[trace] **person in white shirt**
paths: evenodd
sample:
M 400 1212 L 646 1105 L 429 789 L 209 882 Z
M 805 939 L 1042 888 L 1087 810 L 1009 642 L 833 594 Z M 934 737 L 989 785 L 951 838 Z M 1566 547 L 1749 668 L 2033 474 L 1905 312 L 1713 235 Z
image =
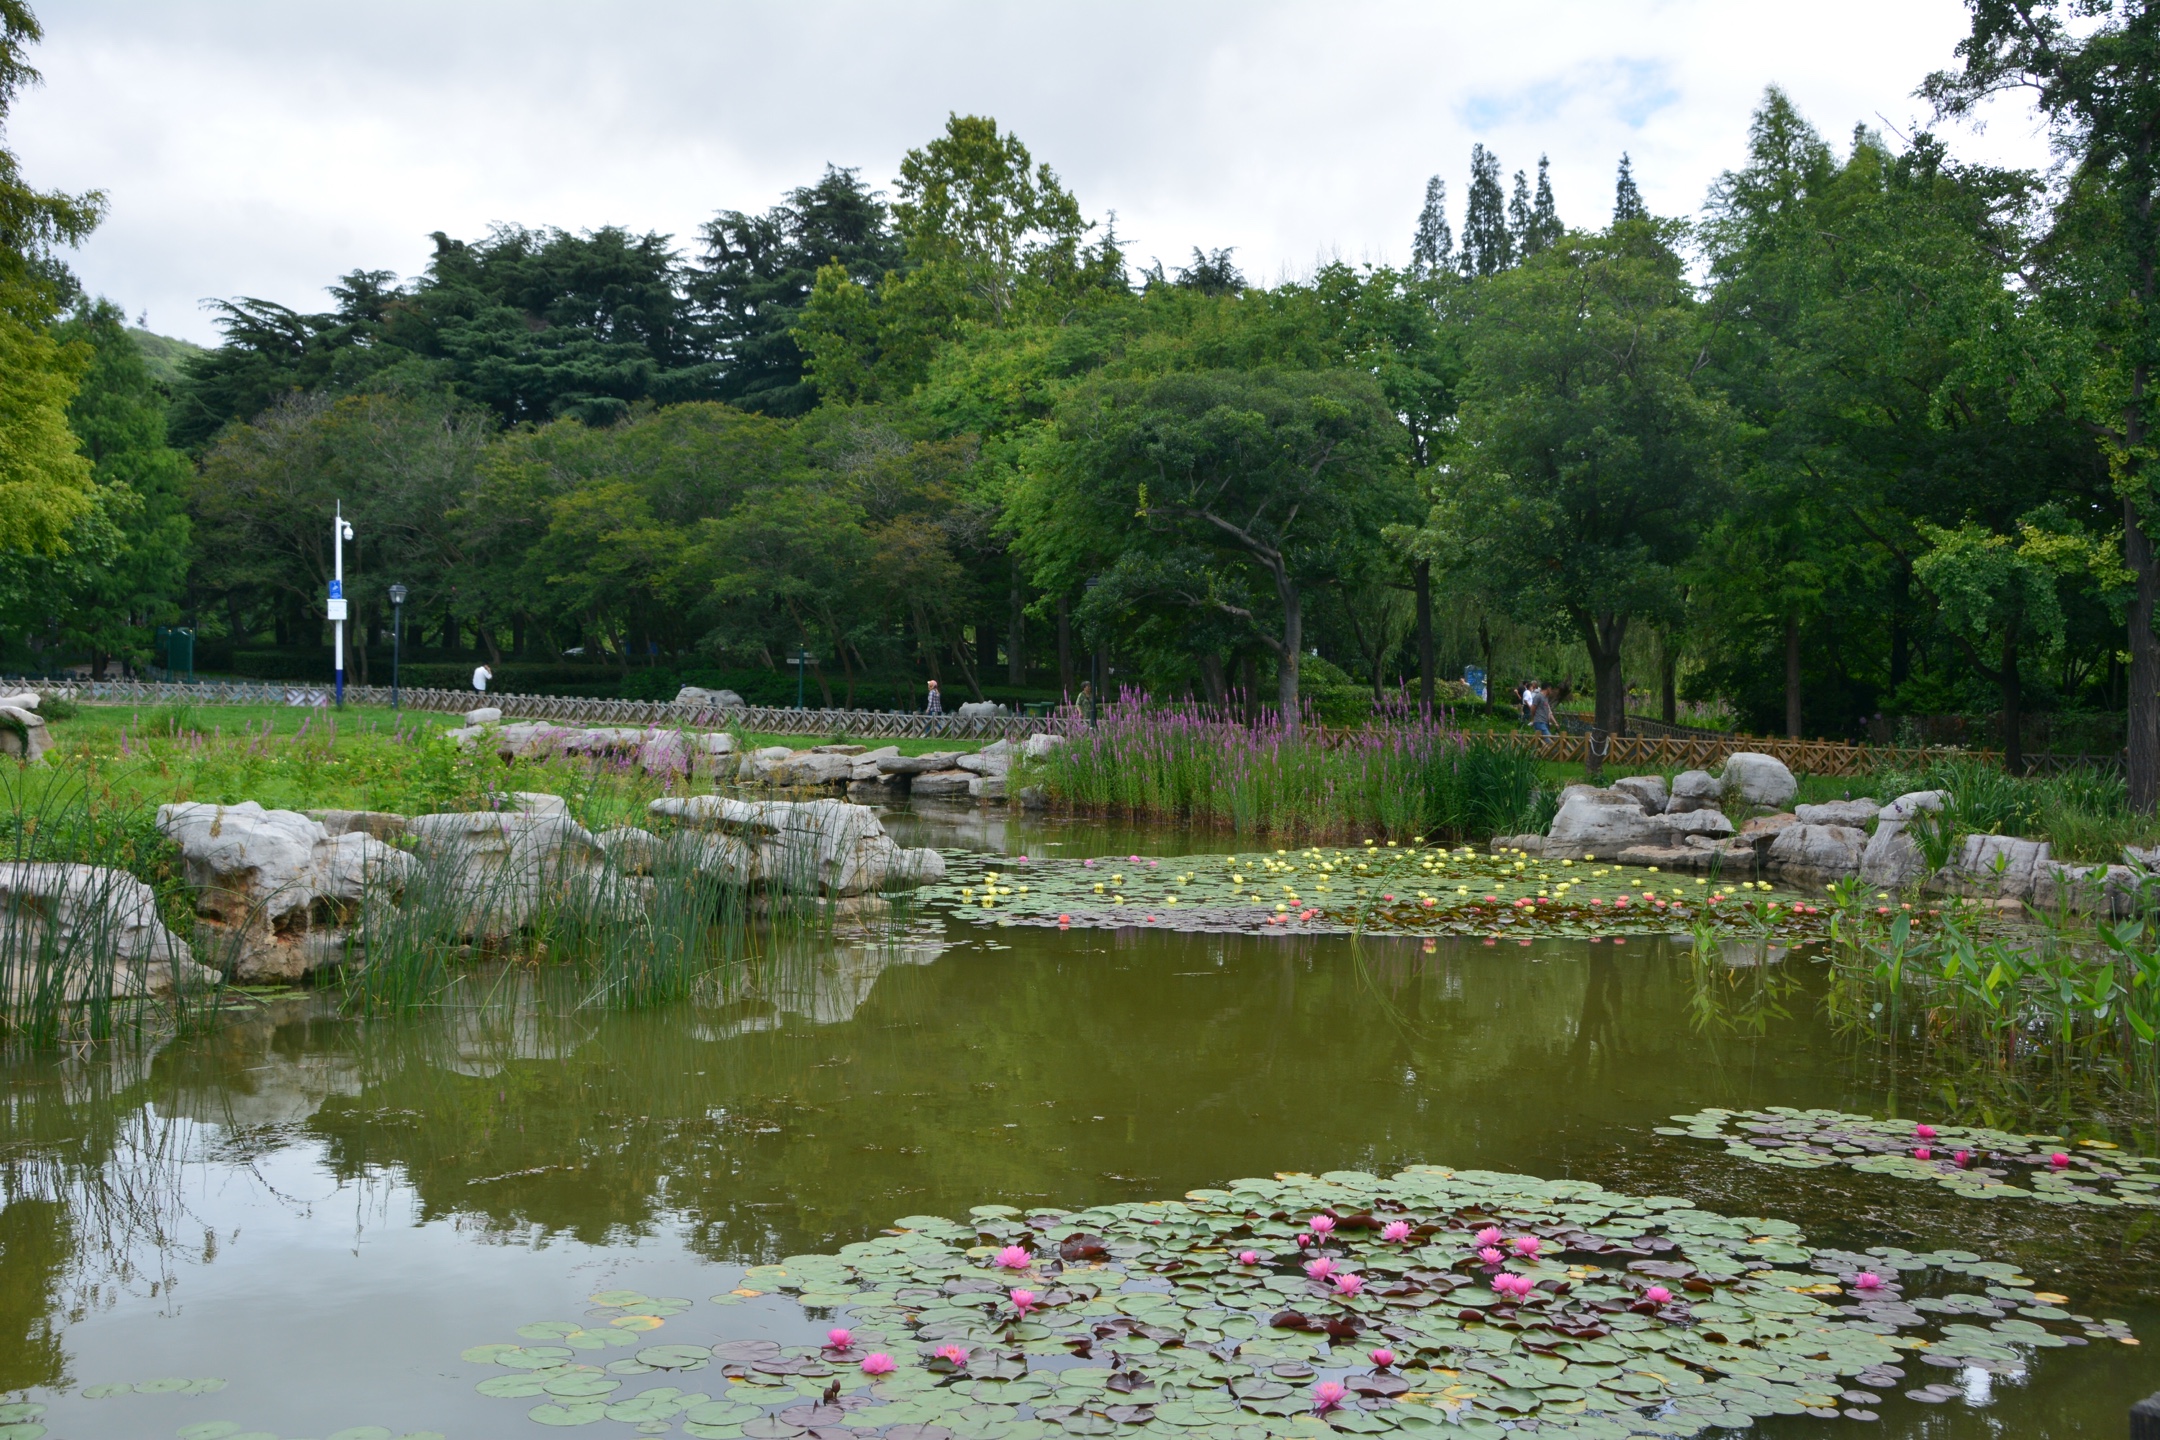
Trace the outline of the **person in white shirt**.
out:
M 472 677 L 472 686 L 478 692 L 485 693 L 488 687 L 488 682 L 493 678 L 491 669 L 487 665 L 483 664 L 475 668 Z

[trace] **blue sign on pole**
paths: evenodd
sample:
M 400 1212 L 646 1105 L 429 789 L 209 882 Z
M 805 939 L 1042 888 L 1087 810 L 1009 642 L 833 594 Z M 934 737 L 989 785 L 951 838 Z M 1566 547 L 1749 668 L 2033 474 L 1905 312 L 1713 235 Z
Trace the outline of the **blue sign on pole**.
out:
M 1487 690 L 1487 677 L 1481 667 L 1473 666 L 1466 666 L 1463 675 L 1463 680 L 1481 702 L 1489 698 Z
M 342 581 L 337 579 L 331 579 L 329 585 L 328 598 L 335 599 L 343 598 L 342 593 Z

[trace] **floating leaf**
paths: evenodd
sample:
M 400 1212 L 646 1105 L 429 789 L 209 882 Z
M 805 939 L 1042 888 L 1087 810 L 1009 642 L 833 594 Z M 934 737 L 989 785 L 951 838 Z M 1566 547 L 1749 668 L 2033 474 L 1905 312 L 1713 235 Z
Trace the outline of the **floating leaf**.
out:
M 545 1404 L 537 1406 L 528 1411 L 528 1418 L 539 1424 L 564 1427 L 584 1425 L 603 1419 L 606 1407 L 597 1401 L 575 1401 L 567 1404 Z
M 186 1426 L 175 1432 L 178 1440 L 224 1440 L 239 1433 L 240 1427 L 235 1423 L 227 1421 L 210 1421 Z
M 85 1399 L 97 1399 L 134 1392 L 134 1385 L 128 1382 L 109 1382 L 86 1387 L 81 1393 Z
M 156 1379 L 136 1383 L 135 1388 L 138 1393 L 149 1394 L 174 1393 L 187 1389 L 193 1382 L 185 1377 L 162 1377 Z
M 385 1427 L 370 1425 L 350 1428 L 338 1431 L 328 1436 L 326 1440 L 397 1440 L 392 1431 Z
M 660 1369 L 686 1369 L 701 1368 L 713 1359 L 714 1351 L 704 1347 L 685 1345 L 665 1345 L 644 1348 L 638 1351 L 636 1357 L 641 1363 Z

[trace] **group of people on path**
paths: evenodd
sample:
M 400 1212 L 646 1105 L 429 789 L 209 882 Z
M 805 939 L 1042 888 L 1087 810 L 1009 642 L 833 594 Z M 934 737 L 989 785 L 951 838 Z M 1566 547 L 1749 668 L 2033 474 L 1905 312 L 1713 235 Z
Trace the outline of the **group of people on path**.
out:
M 1524 720 L 1541 736 L 1549 736 L 1553 734 L 1557 724 L 1550 699 L 1541 682 L 1533 678 L 1526 683 L 1520 693 L 1520 704 Z

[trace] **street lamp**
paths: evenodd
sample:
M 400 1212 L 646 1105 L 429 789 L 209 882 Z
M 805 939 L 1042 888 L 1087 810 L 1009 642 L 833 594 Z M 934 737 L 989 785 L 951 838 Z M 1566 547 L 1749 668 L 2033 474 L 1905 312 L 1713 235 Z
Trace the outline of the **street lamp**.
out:
M 788 658 L 795 663 L 798 673 L 798 694 L 796 708 L 799 710 L 805 708 L 804 699 L 804 678 L 806 665 L 814 661 L 815 656 L 805 648 L 799 647 Z
M 402 606 L 408 595 L 407 588 L 402 584 L 393 583 L 387 590 L 394 609 L 393 629 L 393 709 L 400 708 L 399 685 L 399 671 L 402 625 Z
M 337 505 L 333 523 L 334 570 L 329 589 L 327 615 L 334 625 L 334 667 L 336 704 L 342 709 L 346 673 L 344 639 L 348 607 L 342 585 L 342 545 L 355 537 L 352 527 L 342 519 L 341 500 Z

